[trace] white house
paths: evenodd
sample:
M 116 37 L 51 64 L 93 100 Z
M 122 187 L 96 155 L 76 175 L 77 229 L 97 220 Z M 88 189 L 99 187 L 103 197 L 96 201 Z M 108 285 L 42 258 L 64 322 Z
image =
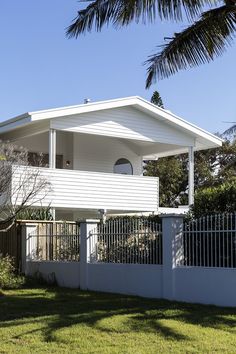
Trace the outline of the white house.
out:
M 143 176 L 143 160 L 154 159 L 161 157 L 174 155 L 185 152 L 189 153 L 189 204 L 193 204 L 194 186 L 194 151 L 217 147 L 222 145 L 221 139 L 165 110 L 158 107 L 139 97 L 125 98 L 26 113 L 6 121 L 0 124 L 0 139 L 12 141 L 18 145 L 26 147 L 30 152 L 30 158 L 32 165 L 37 165 L 38 154 L 43 152 L 43 159 L 45 167 L 40 167 L 41 174 L 50 180 L 52 189 L 40 205 L 50 205 L 54 208 L 57 219 L 73 219 L 83 216 L 90 217 L 98 215 L 99 210 L 105 210 L 109 213 L 120 213 L 157 212 L 159 205 L 159 191 L 158 178 Z

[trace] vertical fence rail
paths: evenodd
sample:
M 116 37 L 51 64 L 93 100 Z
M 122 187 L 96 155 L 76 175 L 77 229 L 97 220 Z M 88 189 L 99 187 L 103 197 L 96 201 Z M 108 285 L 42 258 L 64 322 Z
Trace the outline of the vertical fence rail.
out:
M 187 221 L 184 224 L 183 242 L 184 248 L 184 257 L 181 266 L 208 267 L 236 268 L 236 213 L 230 213 L 228 214 L 220 214 L 208 216 L 193 220 Z
M 119 218 L 117 219 L 110 219 L 104 224 L 99 224 L 97 228 L 93 231 L 92 236 L 97 239 L 96 252 L 96 262 L 111 263 L 145 264 L 162 264 L 162 226 L 160 222 L 154 222 L 144 218 Z
M 27 239 L 30 251 L 30 256 L 32 260 L 49 261 L 79 261 L 80 241 L 80 229 L 78 223 L 68 222 L 34 222 L 35 226 L 36 226 L 34 231 L 30 233 L 28 240 Z

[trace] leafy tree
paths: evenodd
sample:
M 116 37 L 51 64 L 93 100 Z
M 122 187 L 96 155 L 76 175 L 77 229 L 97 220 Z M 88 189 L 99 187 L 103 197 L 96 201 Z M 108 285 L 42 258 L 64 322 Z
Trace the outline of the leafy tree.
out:
M 161 47 L 160 51 L 149 57 L 146 63 L 148 67 L 147 71 L 146 88 L 150 87 L 156 80 L 156 78 L 164 78 L 173 74 L 182 69 L 196 66 L 211 61 L 216 57 L 222 54 L 228 46 L 232 43 L 236 27 L 236 6 L 234 0 L 226 0 L 214 2 L 207 0 L 183 0 L 179 1 L 167 0 L 96 0 L 88 0 L 89 5 L 80 11 L 67 31 L 68 37 L 77 37 L 86 32 L 90 32 L 94 27 L 98 32 L 106 25 L 112 24 L 116 28 L 129 25 L 132 22 L 153 23 L 157 17 L 162 20 L 182 21 L 185 16 L 192 23 L 180 33 L 176 33 L 170 38 L 165 39 L 169 41 Z
M 193 216 L 197 218 L 203 216 L 207 215 L 211 215 L 221 213 L 235 213 L 236 207 L 236 179 L 229 182 L 223 183 L 217 186 L 209 187 L 203 189 L 198 191 L 195 195 L 195 201 L 192 207 L 191 212 Z
M 215 187 L 219 186 L 223 183 L 233 183 L 236 178 L 236 142 L 225 141 L 222 146 L 216 149 L 211 149 L 195 152 L 195 164 L 194 166 L 195 172 L 194 176 L 195 180 L 195 191 L 203 190 L 205 188 Z M 188 154 L 182 154 L 182 155 L 171 157 L 161 158 L 157 161 L 149 161 L 145 167 L 145 174 L 151 176 L 158 176 L 160 183 L 160 206 L 176 206 L 179 204 L 187 204 L 188 178 L 188 173 L 187 169 L 188 163 Z
M 52 214 L 50 205 L 46 207 L 41 206 L 40 208 L 30 208 L 24 209 L 18 213 L 17 218 L 19 220 L 44 220 L 51 221 L 53 220 L 53 216 Z
M 185 166 L 186 160 L 184 155 L 178 156 L 161 158 L 156 161 L 148 161 L 145 166 L 145 175 L 159 177 L 160 199 L 160 206 L 172 207 L 176 206 L 186 199 L 187 201 L 187 193 L 185 192 L 188 184 L 188 175 Z
M 161 97 L 158 91 L 154 91 L 154 92 L 151 98 L 151 103 L 152 103 L 164 109 L 164 105 Z

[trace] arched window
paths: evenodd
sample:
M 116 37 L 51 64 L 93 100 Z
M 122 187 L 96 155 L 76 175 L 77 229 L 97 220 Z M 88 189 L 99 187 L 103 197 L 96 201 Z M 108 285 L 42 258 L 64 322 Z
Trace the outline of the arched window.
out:
M 131 175 L 133 174 L 133 169 L 132 165 L 129 160 L 128 160 L 124 158 L 121 158 L 117 160 L 114 166 L 114 173 L 118 174 L 122 174 Z

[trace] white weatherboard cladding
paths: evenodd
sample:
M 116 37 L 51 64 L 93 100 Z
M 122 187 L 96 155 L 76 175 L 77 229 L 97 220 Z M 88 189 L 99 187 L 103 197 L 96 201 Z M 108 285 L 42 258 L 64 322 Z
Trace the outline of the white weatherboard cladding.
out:
M 78 134 L 74 133 L 74 156 L 73 165 L 75 170 L 102 172 L 113 173 L 113 168 L 116 161 L 121 158 L 125 158 L 129 160 L 133 167 L 133 174 L 138 175 L 142 175 L 142 158 L 130 150 L 125 144 L 122 140 L 106 137 L 92 135 L 82 134 Z
M 71 116 L 55 118 L 50 121 L 51 128 L 62 130 L 98 135 L 145 141 L 166 143 L 189 146 L 194 144 L 194 138 L 180 130 L 174 128 L 169 125 L 142 112 L 132 107 L 125 107 L 121 108 L 110 109 L 80 114 L 76 114 Z
M 104 208 L 108 210 L 156 211 L 158 207 L 158 177 L 131 176 L 105 173 L 65 170 L 43 168 L 39 168 L 40 172 L 40 176 L 50 181 L 52 189 L 43 200 L 34 204 L 34 206 L 46 206 L 51 205 L 51 207 L 69 209 L 100 209 Z M 20 179 L 25 172 L 25 167 L 18 167 L 13 175 L 12 185 L 14 186 L 19 184 Z M 17 204 L 21 203 L 21 196 L 18 194 Z M 16 201 L 14 195 L 12 199 L 14 205 Z M 30 168 L 33 170 L 37 168 Z M 39 199 L 40 195 L 36 197 Z

